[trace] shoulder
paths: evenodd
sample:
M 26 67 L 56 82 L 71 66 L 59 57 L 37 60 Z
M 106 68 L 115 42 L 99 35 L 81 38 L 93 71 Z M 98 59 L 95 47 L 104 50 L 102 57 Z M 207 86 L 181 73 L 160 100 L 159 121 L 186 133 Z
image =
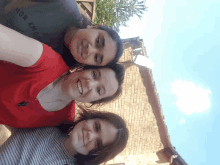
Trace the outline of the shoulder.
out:
M 13 134 L 16 136 L 18 136 L 23 139 L 26 139 L 26 142 L 34 141 L 33 144 L 39 144 L 43 142 L 41 141 L 48 141 L 48 139 L 53 139 L 57 137 L 62 136 L 62 133 L 58 128 L 54 127 L 42 127 L 42 128 L 20 129 L 16 129 L 16 132 Z
M 13 130 L 17 130 L 15 131 L 23 134 L 25 133 L 26 134 L 40 134 L 38 133 L 45 134 L 50 134 L 54 132 L 59 132 L 59 129 L 55 127 L 43 127 L 41 128 L 13 128 Z
M 55 73 L 64 74 L 62 73 L 69 69 L 68 68 L 68 67 L 63 60 L 60 54 L 55 51 L 50 47 L 45 44 L 43 44 L 43 50 L 41 56 L 37 62 L 33 65 L 25 69 L 31 72 L 34 71 L 38 70 L 41 71 L 41 70 L 46 71 L 54 71 L 52 72 L 59 71 Z M 51 72 L 50 73 L 51 75 Z
M 65 14 L 65 18 L 66 20 L 64 21 L 69 21 L 69 23 L 68 27 L 79 26 L 83 22 L 83 18 L 79 9 L 77 2 L 74 0 L 62 0 L 61 3 L 62 4 L 61 7 L 60 11 L 61 11 L 64 16 Z

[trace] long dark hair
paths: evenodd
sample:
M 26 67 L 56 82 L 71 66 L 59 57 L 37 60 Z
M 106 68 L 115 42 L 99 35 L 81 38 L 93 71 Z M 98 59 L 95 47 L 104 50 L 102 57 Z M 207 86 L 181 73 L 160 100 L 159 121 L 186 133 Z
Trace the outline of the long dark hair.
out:
M 105 146 L 100 150 L 96 150 L 90 151 L 89 155 L 84 155 L 78 154 L 74 156 L 76 159 L 76 164 L 80 165 L 93 164 L 99 164 L 104 163 L 112 159 L 118 154 L 122 151 L 123 151 L 127 144 L 129 133 L 125 121 L 119 116 L 113 113 L 108 112 L 98 111 L 88 109 L 86 110 L 81 107 L 81 112 L 79 112 L 79 115 L 74 122 L 70 123 L 63 123 L 58 126 L 59 129 L 64 133 L 68 133 L 73 129 L 76 124 L 84 120 L 95 119 L 101 119 L 106 121 L 110 123 L 115 126 L 118 130 L 118 132 L 115 139 L 112 143 Z

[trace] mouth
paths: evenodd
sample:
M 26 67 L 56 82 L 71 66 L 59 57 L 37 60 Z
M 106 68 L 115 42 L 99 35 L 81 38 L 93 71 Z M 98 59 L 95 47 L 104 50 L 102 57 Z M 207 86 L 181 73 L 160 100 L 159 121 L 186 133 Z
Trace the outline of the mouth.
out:
M 83 90 L 81 81 L 78 79 L 77 82 L 77 86 L 78 90 L 81 95 L 83 94 Z

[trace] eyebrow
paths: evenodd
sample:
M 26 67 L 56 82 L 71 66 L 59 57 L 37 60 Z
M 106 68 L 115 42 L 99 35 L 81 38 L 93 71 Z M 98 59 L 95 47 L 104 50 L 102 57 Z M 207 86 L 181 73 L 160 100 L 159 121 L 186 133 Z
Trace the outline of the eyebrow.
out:
M 103 148 L 104 147 L 102 139 L 100 139 L 100 148 Z
M 100 138 L 101 146 L 102 149 L 104 147 L 103 143 L 102 138 Z M 102 129 L 103 129 L 100 121 L 99 120 L 100 127 L 100 131 L 102 134 Z
M 101 72 L 100 69 L 96 69 L 98 73 L 98 78 L 102 77 L 101 76 Z
M 100 64 L 102 64 L 104 56 L 103 53 L 100 58 Z
M 105 91 L 100 94 L 103 95 L 106 93 L 106 90 L 104 86 L 102 84 L 101 87 L 101 91 Z M 99 78 L 101 78 L 101 72 L 98 68 L 97 70 L 99 73 Z
M 99 38 L 102 38 L 102 47 L 105 47 L 105 37 L 103 35 Z M 100 58 L 100 64 L 102 64 L 104 57 L 103 53 Z
M 101 86 L 101 88 L 102 90 L 100 91 L 104 91 L 100 94 L 103 95 L 107 92 L 106 91 L 104 86 Z
M 105 38 L 106 37 L 102 36 L 102 45 L 104 48 L 105 44 Z

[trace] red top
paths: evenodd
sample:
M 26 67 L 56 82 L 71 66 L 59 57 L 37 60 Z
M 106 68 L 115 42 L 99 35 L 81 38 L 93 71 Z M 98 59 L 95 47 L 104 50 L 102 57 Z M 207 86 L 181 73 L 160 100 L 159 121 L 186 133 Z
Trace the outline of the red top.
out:
M 69 68 L 65 63 L 60 55 L 46 45 L 43 45 L 43 52 L 40 59 L 32 66 L 27 68 L 4 62 L 0 61 L 0 73 L 1 77 L 0 84 L 0 124 L 6 124 L 6 125 L 18 128 L 28 128 L 50 126 L 54 126 L 64 120 L 71 121 L 74 119 L 75 113 L 75 108 L 74 101 L 67 106 L 61 110 L 53 112 L 49 112 L 43 109 L 39 102 L 36 98 L 38 93 L 44 88 L 68 70 Z M 18 104 L 22 102 L 25 101 L 29 103 L 27 106 L 18 106 Z

